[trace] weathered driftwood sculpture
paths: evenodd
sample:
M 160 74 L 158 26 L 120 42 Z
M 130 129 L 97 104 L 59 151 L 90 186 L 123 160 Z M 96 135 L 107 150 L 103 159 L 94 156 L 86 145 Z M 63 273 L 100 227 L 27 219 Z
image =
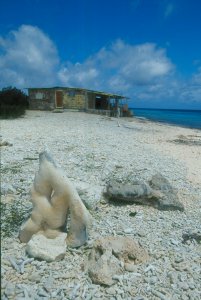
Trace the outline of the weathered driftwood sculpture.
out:
M 31 194 L 33 207 L 32 213 L 30 217 L 21 228 L 19 235 L 21 242 L 27 242 L 31 239 L 32 235 L 40 231 L 47 237 L 52 238 L 56 237 L 61 231 L 65 229 L 67 220 L 68 213 L 70 210 L 70 227 L 67 239 L 67 244 L 72 247 L 78 247 L 82 245 L 87 241 L 88 235 L 88 226 L 91 220 L 91 216 L 82 202 L 76 190 L 68 179 L 57 166 L 49 154 L 46 151 L 39 154 L 39 171 L 35 174 L 34 183 L 31 190 Z

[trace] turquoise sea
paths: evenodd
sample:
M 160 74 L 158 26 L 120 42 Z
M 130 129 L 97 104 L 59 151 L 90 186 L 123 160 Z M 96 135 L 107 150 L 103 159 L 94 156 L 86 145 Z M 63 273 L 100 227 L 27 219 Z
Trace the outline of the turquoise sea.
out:
M 168 109 L 152 109 L 134 108 L 130 108 L 130 110 L 132 110 L 135 117 L 140 117 L 148 119 L 154 121 L 172 124 L 173 125 L 177 125 L 181 126 L 186 127 L 201 129 L 201 110 L 188 110 Z

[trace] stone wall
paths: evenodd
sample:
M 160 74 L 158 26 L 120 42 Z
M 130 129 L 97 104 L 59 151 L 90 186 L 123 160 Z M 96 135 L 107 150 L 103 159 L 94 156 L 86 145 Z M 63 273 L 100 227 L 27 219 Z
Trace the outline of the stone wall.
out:
M 74 95 L 72 92 L 72 96 L 68 91 L 64 91 L 63 94 L 63 107 L 69 109 L 75 109 L 84 110 L 85 108 L 85 94 L 79 93 L 77 92 L 76 91 Z
M 55 107 L 55 92 L 54 90 L 46 89 L 35 89 L 29 91 L 29 108 L 32 110 L 53 110 Z

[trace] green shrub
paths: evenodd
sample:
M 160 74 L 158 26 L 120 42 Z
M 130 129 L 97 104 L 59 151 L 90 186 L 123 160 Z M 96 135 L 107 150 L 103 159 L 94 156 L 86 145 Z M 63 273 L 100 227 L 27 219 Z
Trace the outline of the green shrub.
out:
M 10 204 L 11 203 L 5 203 L 1 202 L 0 204 L 1 220 L 1 231 L 2 237 L 10 237 L 14 235 L 18 232 L 21 225 L 25 220 L 28 214 L 28 210 L 27 212 L 17 201 Z
M 16 118 L 24 115 L 26 110 L 28 107 L 28 99 L 27 95 L 20 90 L 16 88 L 9 87 L 7 88 L 3 88 L 0 92 L 0 117 L 8 119 L 9 118 Z

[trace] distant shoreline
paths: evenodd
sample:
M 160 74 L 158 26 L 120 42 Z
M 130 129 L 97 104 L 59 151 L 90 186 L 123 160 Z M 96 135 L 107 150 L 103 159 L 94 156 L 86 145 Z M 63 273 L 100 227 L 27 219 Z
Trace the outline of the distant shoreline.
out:
M 201 110 L 189 110 L 159 109 L 144 109 L 130 108 L 130 110 L 134 113 L 133 117 L 142 120 L 146 121 L 145 120 L 162 124 L 166 124 L 172 126 L 177 126 L 185 128 L 196 129 L 201 130 Z
M 161 124 L 169 126 L 178 127 L 189 129 L 201 130 L 201 126 L 200 128 L 188 126 L 187 125 L 179 124 L 172 123 L 160 120 L 155 120 L 143 117 L 135 116 L 133 116 L 133 118 L 137 118 L 136 119 L 144 121 L 148 123 L 149 122 L 158 124 L 157 123 L 160 125 Z

